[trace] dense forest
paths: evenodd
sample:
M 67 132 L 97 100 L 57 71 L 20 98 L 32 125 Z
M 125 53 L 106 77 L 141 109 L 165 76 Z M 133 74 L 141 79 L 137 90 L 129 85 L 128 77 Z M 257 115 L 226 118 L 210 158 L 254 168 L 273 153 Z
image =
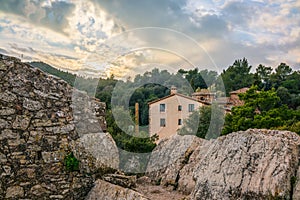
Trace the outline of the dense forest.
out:
M 269 66 L 260 65 L 254 70 L 246 58 L 234 61 L 232 65 L 225 69 L 219 75 L 216 71 L 203 70 L 199 71 L 198 68 L 188 70 L 180 69 L 175 75 L 165 70 L 160 70 L 156 68 L 151 71 L 136 75 L 134 79 L 125 81 L 117 80 L 112 76 L 105 79 L 101 78 L 97 79 L 89 79 L 82 77 L 77 77 L 70 73 L 61 71 L 41 62 L 33 62 L 29 64 L 40 69 L 63 79 L 73 86 L 86 91 L 107 104 L 107 118 L 108 130 L 112 135 L 119 147 L 132 152 L 147 152 L 152 150 L 155 146 L 154 142 L 157 137 L 147 138 L 148 112 L 148 103 L 159 98 L 169 95 L 171 86 L 176 86 L 179 93 L 188 95 L 200 88 L 207 88 L 217 93 L 217 97 L 228 96 L 230 92 L 245 87 L 252 87 L 246 94 L 240 95 L 240 98 L 245 101 L 245 105 L 233 108 L 231 114 L 227 114 L 225 118 L 225 123 L 221 121 L 223 119 L 214 118 L 225 126 L 215 126 L 207 133 L 211 117 L 213 117 L 211 110 L 213 105 L 201 109 L 194 114 L 185 122 L 186 126 L 194 124 L 195 116 L 200 116 L 198 125 L 197 136 L 204 138 L 212 138 L 218 136 L 220 131 L 224 135 L 233 131 L 244 130 L 251 128 L 259 128 L 278 129 L 295 131 L 300 135 L 300 71 L 294 71 L 291 67 L 284 63 L 280 63 L 277 67 L 273 68 Z M 129 116 L 133 119 L 125 123 L 122 127 L 129 127 L 133 125 L 134 106 L 136 102 L 139 103 L 139 124 L 146 127 L 140 133 L 146 137 L 144 139 L 123 133 L 128 131 L 116 124 L 113 113 L 118 113 L 118 116 Z M 180 134 L 188 134 L 188 127 L 183 127 Z M 97 82 L 96 91 L 91 90 L 92 86 L 91 84 Z M 79 80 L 80 84 L 76 84 L 75 79 Z M 129 113 L 124 108 L 128 107 Z

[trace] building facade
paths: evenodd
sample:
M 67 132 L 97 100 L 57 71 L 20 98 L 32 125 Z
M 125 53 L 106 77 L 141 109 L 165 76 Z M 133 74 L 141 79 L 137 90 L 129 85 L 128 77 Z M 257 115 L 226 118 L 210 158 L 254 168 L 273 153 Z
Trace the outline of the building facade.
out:
M 165 97 L 149 103 L 149 132 L 151 136 L 155 134 L 159 135 L 159 140 L 170 137 L 172 135 L 176 134 L 177 131 L 183 126 L 184 120 L 188 118 L 188 117 L 193 111 L 206 104 L 205 102 L 200 102 L 193 98 L 180 94 L 176 93 L 175 90 L 171 90 L 171 94 Z
M 216 100 L 216 93 L 211 92 L 207 89 L 202 89 L 198 91 L 196 91 L 196 92 L 192 94 L 192 98 L 197 99 L 197 100 L 206 102 L 211 103 L 211 102 Z
M 183 125 L 185 119 L 187 119 L 192 112 L 203 106 L 210 105 L 214 102 L 221 106 L 224 109 L 225 113 L 231 113 L 231 108 L 234 106 L 238 106 L 243 105 L 244 102 L 240 100 L 238 94 L 246 92 L 249 88 L 243 88 L 236 91 L 230 92 L 230 97 L 216 98 L 216 94 L 208 91 L 210 90 L 203 90 L 193 93 L 191 97 L 177 93 L 176 87 L 172 87 L 170 95 L 160 99 L 153 101 L 149 103 L 149 132 L 150 136 L 156 134 L 159 136 L 159 140 L 169 137 L 177 133 L 177 132 Z

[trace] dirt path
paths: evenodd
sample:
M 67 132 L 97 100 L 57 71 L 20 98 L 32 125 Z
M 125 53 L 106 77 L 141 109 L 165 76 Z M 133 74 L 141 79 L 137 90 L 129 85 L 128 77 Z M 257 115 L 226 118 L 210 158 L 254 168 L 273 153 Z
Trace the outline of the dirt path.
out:
M 142 194 L 148 198 L 152 200 L 185 200 L 189 199 L 185 195 L 178 193 L 180 192 L 175 191 L 170 188 L 165 187 L 161 186 L 150 185 L 146 184 L 137 184 L 137 187 L 134 189 L 138 192 Z

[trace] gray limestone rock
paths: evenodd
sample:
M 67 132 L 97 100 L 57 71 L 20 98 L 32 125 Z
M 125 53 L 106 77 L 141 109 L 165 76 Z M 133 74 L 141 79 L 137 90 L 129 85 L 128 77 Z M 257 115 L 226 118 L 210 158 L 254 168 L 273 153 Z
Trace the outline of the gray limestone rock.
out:
M 0 101 L 9 102 L 7 103 L 14 102 L 17 98 L 18 97 L 14 94 L 8 91 L 7 91 L 0 93 Z
M 118 149 L 113 139 L 109 133 L 92 133 L 90 134 L 86 134 L 81 137 L 75 142 L 73 143 L 72 147 L 74 154 L 81 162 L 82 168 L 85 168 L 88 172 L 92 171 L 99 170 L 105 171 L 111 169 L 117 170 L 119 167 L 119 158 Z
M 125 188 L 106 182 L 102 180 L 97 180 L 94 187 L 93 188 L 89 193 L 86 199 L 87 200 L 150 200 L 141 194 L 133 190 L 126 188 Z
M 196 148 L 206 141 L 195 136 L 185 136 L 175 135 L 169 139 L 160 142 L 157 146 L 152 153 L 151 158 L 149 162 L 147 167 L 147 171 L 146 175 L 150 177 L 155 181 L 159 181 L 161 185 L 168 186 L 173 186 L 175 190 L 177 188 L 186 187 L 183 180 L 192 178 L 192 170 L 185 174 L 187 176 L 180 175 L 180 173 L 189 163 L 190 158 Z M 179 180 L 182 184 L 178 185 Z M 192 179 L 190 184 L 193 184 Z M 187 169 L 184 170 L 188 171 Z
M 23 107 L 31 111 L 36 111 L 41 109 L 42 107 L 41 103 L 38 101 L 34 101 L 27 98 L 25 98 L 23 102 Z
M 8 188 L 7 187 L 6 194 L 5 198 L 20 198 L 24 197 L 24 189 L 22 187 L 18 186 L 12 186 Z
M 192 199 L 270 199 L 291 199 L 291 193 L 292 189 L 291 182 L 298 168 L 299 158 L 299 148 L 300 140 L 298 135 L 294 133 L 286 131 L 254 130 L 256 129 L 242 132 L 236 132 L 209 142 L 204 144 L 201 148 L 197 157 L 198 162 L 194 167 L 193 179 L 197 182 L 191 196 Z
M 300 137 L 296 134 L 291 132 L 285 131 L 250 129 L 250 130 L 233 133 L 214 140 L 204 140 L 197 138 L 191 139 L 195 136 L 176 136 L 164 141 L 157 146 L 152 156 L 153 158 L 148 166 L 148 171 L 146 175 L 161 185 L 170 186 L 186 195 L 190 194 L 190 199 L 277 199 L 291 199 L 294 191 L 294 200 L 299 198 L 300 179 L 298 170 Z M 176 155 L 175 159 L 171 159 Z
M 294 188 L 293 193 L 293 198 L 291 199 L 296 199 L 294 200 L 300 199 L 300 168 L 299 166 L 297 173 L 297 175 L 291 178 L 291 184 Z
M 1 61 L 0 62 L 0 71 L 6 71 L 8 67 L 7 66 L 6 64 Z
M 17 115 L 15 120 L 12 125 L 13 129 L 17 129 L 26 130 L 28 127 L 30 123 L 30 117 L 23 115 Z
M 0 129 L 4 129 L 8 124 L 6 120 L 2 119 L 0 119 Z
M 127 188 L 132 188 L 136 186 L 136 182 L 137 180 L 136 176 L 129 176 L 118 174 L 107 174 L 103 176 L 103 180 L 104 180 L 113 184 L 121 186 Z
M 15 112 L 15 109 L 10 108 L 6 108 L 4 109 L 0 109 L 0 116 L 6 116 L 15 114 L 16 110 Z

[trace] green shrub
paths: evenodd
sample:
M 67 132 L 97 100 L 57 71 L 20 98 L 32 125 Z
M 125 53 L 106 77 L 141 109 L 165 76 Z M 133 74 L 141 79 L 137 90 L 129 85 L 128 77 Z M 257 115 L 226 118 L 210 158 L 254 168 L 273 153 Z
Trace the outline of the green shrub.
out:
M 64 160 L 64 164 L 66 168 L 66 170 L 71 171 L 79 171 L 79 162 L 78 160 L 74 155 L 72 151 L 70 154 L 66 155 L 65 159 Z

